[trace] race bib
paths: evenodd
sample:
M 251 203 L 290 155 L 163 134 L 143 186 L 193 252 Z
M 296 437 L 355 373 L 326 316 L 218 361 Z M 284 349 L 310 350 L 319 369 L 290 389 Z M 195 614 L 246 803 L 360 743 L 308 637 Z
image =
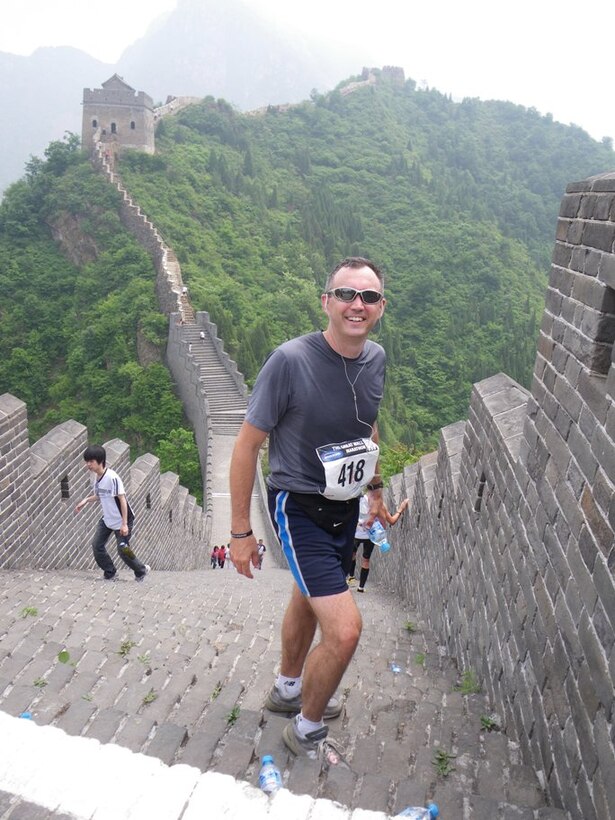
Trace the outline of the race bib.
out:
M 370 481 L 375 472 L 379 456 L 379 446 L 369 438 L 360 438 L 354 440 L 333 444 L 325 445 L 316 449 L 317 455 L 323 466 L 326 486 L 323 495 L 328 499 L 345 501 L 356 497 L 360 495 L 362 487 Z

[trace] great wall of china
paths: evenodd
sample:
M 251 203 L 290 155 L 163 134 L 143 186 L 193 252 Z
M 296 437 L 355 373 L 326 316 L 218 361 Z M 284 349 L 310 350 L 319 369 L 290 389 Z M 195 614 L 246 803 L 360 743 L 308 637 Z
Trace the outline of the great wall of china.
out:
M 474 385 L 468 419 L 442 429 L 439 449 L 392 479 L 389 491 L 394 499 L 410 497 L 410 512 L 392 532 L 393 549 L 385 561 L 373 561 L 372 576 L 394 595 L 412 603 L 462 668 L 475 670 L 496 709 L 504 715 L 508 733 L 519 742 L 524 762 L 536 771 L 554 806 L 564 807 L 574 818 L 615 817 L 615 758 L 613 726 L 615 663 L 615 427 L 613 343 L 615 339 L 615 172 L 568 185 L 562 201 L 531 390 L 527 391 L 502 373 Z M 66 546 L 69 499 L 79 484 L 77 469 L 88 431 L 69 420 L 29 448 L 25 404 L 7 394 L 0 397 L 0 530 L 3 534 L 1 567 L 89 566 L 72 545 Z M 126 444 L 112 442 L 113 467 L 129 472 L 142 517 L 150 517 L 152 538 L 159 537 L 152 563 L 157 568 L 189 568 L 202 558 L 211 525 L 211 504 L 202 511 L 172 475 L 160 476 L 154 458 L 146 455 L 130 466 Z M 206 395 L 177 319 L 186 310 L 173 254 L 147 218 L 123 191 L 122 219 L 153 257 L 161 310 L 172 318 L 167 359 L 197 436 L 205 481 L 211 468 L 211 423 Z M 113 184 L 121 186 L 99 145 L 93 160 Z M 226 356 L 225 367 L 245 397 L 243 380 Z M 186 548 L 171 559 L 170 544 L 181 537 Z M 217 338 L 206 314 L 198 314 L 197 323 Z M 75 544 L 93 524 L 84 519 Z M 44 549 L 36 536 L 46 533 Z

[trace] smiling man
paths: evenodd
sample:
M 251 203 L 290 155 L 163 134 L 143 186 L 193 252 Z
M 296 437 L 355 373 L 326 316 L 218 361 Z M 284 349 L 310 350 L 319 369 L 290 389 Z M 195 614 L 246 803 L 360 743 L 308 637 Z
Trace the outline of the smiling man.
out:
M 327 329 L 290 340 L 272 352 L 259 372 L 233 453 L 230 471 L 232 514 L 232 560 L 238 572 L 252 579 L 251 567 L 259 567 L 258 547 L 250 526 L 250 504 L 259 450 L 269 434 L 268 500 L 271 516 L 295 582 L 282 625 L 282 652 L 280 672 L 265 704 L 272 711 L 297 715 L 284 727 L 283 740 L 295 754 L 318 758 L 330 742 L 324 720 L 339 716 L 342 706 L 334 694 L 358 644 L 362 626 L 361 616 L 347 587 L 346 576 L 351 562 L 360 495 L 367 485 L 370 521 L 377 516 L 384 522 L 376 419 L 385 386 L 385 352 L 367 337 L 384 312 L 383 275 L 373 263 L 359 256 L 344 259 L 330 274 L 320 303 L 328 318 Z M 312 647 L 317 625 L 320 629 L 319 642 Z

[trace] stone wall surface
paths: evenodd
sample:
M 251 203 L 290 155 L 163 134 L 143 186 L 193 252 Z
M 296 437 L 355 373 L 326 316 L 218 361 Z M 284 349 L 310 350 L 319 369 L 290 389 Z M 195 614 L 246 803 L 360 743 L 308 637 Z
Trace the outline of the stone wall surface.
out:
M 442 429 L 438 452 L 423 457 L 392 484 L 390 504 L 410 497 L 409 511 L 391 531 L 392 552 L 373 559 L 373 578 L 416 606 L 447 649 L 468 673 L 474 674 L 504 719 L 508 736 L 517 738 L 525 762 L 537 771 L 554 806 L 564 807 L 575 819 L 615 817 L 615 731 L 613 727 L 615 664 L 615 426 L 613 346 L 615 331 L 615 172 L 569 185 L 562 202 L 532 385 L 529 393 L 502 373 L 473 386 L 468 420 Z
M 183 339 L 183 327 L 179 324 L 180 314 L 172 314 L 170 322 L 166 356 L 168 365 L 173 375 L 176 389 L 184 407 L 184 412 L 192 425 L 199 453 L 204 492 L 204 504 L 208 520 L 207 535 L 208 541 L 211 528 L 212 503 L 211 494 L 208 490 L 211 485 L 212 467 L 212 430 L 207 398 L 202 389 L 198 370 L 189 352 L 188 346 Z M 208 321 L 203 317 L 202 327 L 206 331 L 211 330 Z
M 88 443 L 86 427 L 71 420 L 58 426 L 29 447 L 26 405 L 8 393 L 0 397 L 0 569 L 63 568 L 87 569 L 95 567 L 90 546 L 101 513 L 99 505 L 88 505 L 78 514 L 74 513 L 77 502 L 91 493 L 90 475 L 84 467 L 83 452 Z M 131 466 L 129 446 L 118 438 L 105 443 L 108 465 L 118 472 L 124 483 L 128 500 L 135 512 L 135 525 L 132 543 L 139 558 L 157 569 L 187 570 L 207 566 L 208 554 L 205 544 L 206 518 L 197 502 L 179 483 L 178 476 L 172 473 L 160 474 L 158 459 L 149 454 L 139 457 Z M 114 556 L 116 547 L 111 543 L 108 548 Z M 120 570 L 124 565 L 117 559 Z

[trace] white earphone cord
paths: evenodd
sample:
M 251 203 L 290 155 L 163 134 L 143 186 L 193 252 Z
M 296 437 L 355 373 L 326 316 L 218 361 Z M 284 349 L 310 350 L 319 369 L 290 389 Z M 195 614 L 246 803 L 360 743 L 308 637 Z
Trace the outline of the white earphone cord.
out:
M 365 362 L 361 367 L 353 382 L 350 380 L 347 370 L 346 362 L 343 356 L 340 356 L 343 364 L 346 379 L 351 389 L 353 397 L 355 409 L 355 415 L 358 422 L 366 426 L 370 429 L 370 439 L 373 435 L 373 425 L 363 421 L 359 418 L 357 398 L 355 388 L 355 384 L 365 368 Z

